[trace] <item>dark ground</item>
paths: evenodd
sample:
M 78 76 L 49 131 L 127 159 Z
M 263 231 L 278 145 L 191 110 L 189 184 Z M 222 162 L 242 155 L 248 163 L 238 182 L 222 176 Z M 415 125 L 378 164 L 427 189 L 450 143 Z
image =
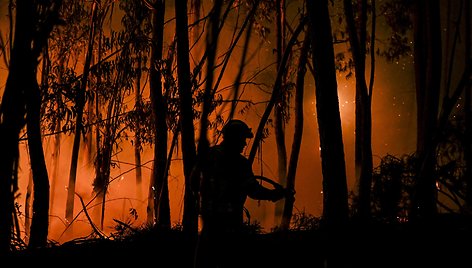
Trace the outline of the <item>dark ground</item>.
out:
M 351 226 L 343 233 L 336 232 L 333 236 L 322 230 L 279 232 L 250 235 L 241 246 L 245 250 L 241 257 L 242 267 L 274 268 L 323 267 L 379 267 L 430 267 L 453 268 L 459 267 L 472 268 L 472 227 L 470 222 L 461 221 L 457 222 L 453 219 L 441 223 L 416 225 L 394 225 L 378 224 L 362 225 L 362 227 Z M 12 263 L 28 261 L 41 266 L 69 265 L 95 267 L 145 267 L 191 267 L 193 248 L 180 231 L 160 232 L 153 230 L 146 230 L 119 240 L 93 239 L 80 241 L 73 241 L 57 246 L 34 250 L 25 250 L 14 252 L 11 258 Z

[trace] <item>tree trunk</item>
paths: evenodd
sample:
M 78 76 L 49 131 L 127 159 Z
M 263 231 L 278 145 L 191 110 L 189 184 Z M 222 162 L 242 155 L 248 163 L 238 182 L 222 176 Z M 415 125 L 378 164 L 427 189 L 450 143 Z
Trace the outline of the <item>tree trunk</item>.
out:
M 334 61 L 334 55 L 331 30 L 327 0 L 321 1 L 307 1 L 309 18 L 311 19 L 311 28 L 313 59 L 313 63 L 315 71 L 316 100 L 317 118 L 318 120 L 322 163 L 323 185 L 323 219 L 328 227 L 337 227 L 344 226 L 348 219 L 348 207 L 346 173 L 345 167 L 344 154 L 337 90 L 337 85 Z
M 247 27 L 246 34 L 240 61 L 238 73 L 236 76 L 234 83 L 234 87 L 232 96 L 230 112 L 228 119 L 229 120 L 233 119 L 235 115 L 240 93 L 241 80 L 245 69 L 247 56 L 249 47 L 252 34 L 252 27 L 254 19 L 252 17 Z
M 16 6 L 16 20 L 14 34 L 14 42 L 12 46 L 8 76 L 0 108 L 0 147 L 3 151 L 0 155 L 0 256 L 10 251 L 10 244 L 13 232 L 14 197 L 18 189 L 17 178 L 18 180 L 19 153 L 18 142 L 19 138 L 19 134 L 25 125 L 25 116 L 26 112 L 25 103 L 25 90 L 27 83 L 23 77 L 23 71 L 25 67 L 31 65 L 31 47 L 33 27 L 34 25 L 33 18 L 34 10 L 30 2 L 23 1 L 19 1 Z
M 136 197 L 138 200 L 142 200 L 142 169 L 141 164 L 142 166 L 141 155 L 141 139 L 142 133 L 141 126 L 141 122 L 137 121 L 137 128 L 135 134 L 134 144 L 135 144 L 134 148 L 134 152 L 136 169 Z M 135 108 L 139 113 L 143 113 L 143 103 L 141 91 L 141 72 L 142 68 L 141 59 L 142 55 L 140 52 L 137 57 L 138 57 L 137 61 L 136 78 L 136 82 L 135 95 L 136 101 Z
M 25 89 L 25 93 L 27 97 L 27 113 L 26 118 L 28 143 L 31 167 L 33 183 L 33 192 L 34 192 L 31 227 L 28 248 L 41 248 L 47 246 L 48 239 L 49 219 L 49 205 L 50 189 L 49 180 L 43 148 L 42 142 L 41 121 L 42 108 L 41 105 L 41 94 L 37 79 L 37 61 L 40 51 L 47 51 L 46 46 L 48 37 L 54 25 L 53 22 L 58 16 L 58 12 L 61 2 L 57 2 L 48 7 L 47 14 L 42 14 L 48 16 L 51 20 L 48 25 L 45 23 L 41 25 L 43 30 L 42 35 L 36 36 L 34 43 L 32 59 L 33 65 L 25 76 L 29 79 L 30 86 Z M 47 54 L 43 59 L 42 85 L 47 86 L 48 66 L 48 59 Z M 39 6 L 36 10 L 41 10 Z
M 277 150 L 278 176 L 278 180 L 281 185 L 286 185 L 287 167 L 287 152 L 285 138 L 285 122 L 286 118 L 285 113 L 289 110 L 285 90 L 289 90 L 286 86 L 286 68 L 284 68 L 284 73 L 282 74 L 281 91 L 278 97 L 277 103 L 274 110 L 274 130 Z M 277 47 L 276 51 L 277 61 L 277 70 L 280 66 L 283 54 L 285 50 L 285 0 L 276 0 L 276 11 Z M 276 220 L 280 217 L 283 212 L 283 204 L 282 200 L 275 203 L 275 216 Z
M 415 190 L 412 207 L 412 219 L 426 219 L 434 217 L 437 212 L 436 203 L 437 199 L 436 182 L 434 174 L 436 149 L 434 138 L 438 121 L 439 99 L 442 63 L 441 50 L 441 34 L 439 10 L 439 0 L 415 0 L 414 21 L 414 59 L 416 88 L 417 110 L 417 152 L 419 164 L 417 174 Z
M 107 182 L 110 170 L 110 163 L 106 157 L 108 153 L 107 139 L 109 139 L 109 136 L 111 125 L 109 120 L 111 120 L 110 114 L 107 113 L 105 123 L 106 126 L 102 136 L 101 125 L 97 124 L 95 128 L 95 143 L 96 149 L 95 154 L 95 158 L 93 162 L 95 167 L 95 177 L 92 184 L 95 195 L 93 198 L 96 203 L 96 208 L 93 215 L 100 224 L 100 229 L 103 230 L 103 224 L 105 209 L 107 188 L 108 188 Z M 94 102 L 95 106 L 90 102 L 87 106 L 89 114 L 92 114 L 94 109 L 98 120 L 104 120 L 101 114 L 102 106 L 99 89 L 94 91 L 95 98 Z M 102 44 L 103 36 L 103 31 L 102 27 L 96 27 L 98 38 L 97 50 L 96 54 L 98 63 L 102 58 L 103 48 Z M 87 150 L 90 159 L 93 159 L 93 150 L 92 133 L 90 131 L 85 134 L 89 136 Z M 102 69 L 100 65 L 98 65 L 96 77 L 96 89 L 100 88 L 103 84 L 102 79 Z M 103 19 L 97 16 L 97 20 L 101 20 Z M 115 98 L 110 98 L 111 103 Z M 91 63 L 92 67 L 95 64 Z
M 45 246 L 47 242 L 48 228 L 49 196 L 49 184 L 41 139 L 40 119 L 41 109 L 41 99 L 39 87 L 36 76 L 39 55 L 47 41 L 49 35 L 56 20 L 57 12 L 60 6 L 60 2 L 54 2 L 46 8 L 41 8 L 40 3 L 19 1 L 16 5 L 16 16 L 14 44 L 12 46 L 10 68 L 0 110 L 0 139 L 2 151 L 0 158 L 0 204 L 0 254 L 10 251 L 10 240 L 13 233 L 14 197 L 18 188 L 17 182 L 18 178 L 19 155 L 18 144 L 19 133 L 27 123 L 28 144 L 34 185 L 33 192 L 34 192 L 33 211 L 29 243 L 28 247 L 32 248 Z M 40 14 L 48 19 L 44 21 L 39 22 L 39 12 L 44 12 Z
M 53 150 L 52 157 L 53 164 L 52 173 L 51 183 L 50 204 L 50 209 L 52 213 L 53 211 L 53 207 L 55 202 L 56 186 L 58 177 L 59 179 L 59 174 L 61 161 L 60 157 L 61 139 L 61 134 L 59 133 L 61 129 L 60 124 L 61 126 L 61 120 L 57 119 L 55 123 L 55 125 L 54 129 L 56 134 L 54 136 Z
M 272 91 L 271 97 L 262 116 L 255 134 L 251 149 L 248 158 L 249 162 L 253 163 L 261 140 L 262 140 L 264 128 L 275 104 L 279 94 L 281 90 L 281 85 L 286 66 L 289 56 L 291 50 L 299 35 L 303 29 L 307 21 L 308 20 L 303 19 L 294 31 L 288 43 L 282 58 L 277 74 Z
M 347 242 L 345 239 L 346 227 L 349 218 L 346 171 L 345 166 L 341 121 L 338 100 L 336 74 L 332 34 L 327 0 L 312 1 L 307 0 L 307 9 L 311 23 L 312 53 L 315 76 L 315 86 L 316 106 L 320 143 L 320 148 L 323 183 L 323 226 L 326 230 L 326 267 L 346 267 L 345 254 L 344 248 Z
M 196 234 L 198 229 L 197 200 L 191 190 L 191 180 L 190 176 L 196 159 L 196 152 L 195 137 L 193 121 L 192 86 L 190 82 L 190 71 L 188 26 L 187 7 L 187 0 L 176 0 L 175 3 L 177 8 L 175 8 L 176 22 L 177 52 L 177 63 L 178 83 L 180 103 L 181 146 L 182 150 L 184 175 L 185 179 L 184 210 L 182 223 L 184 231 L 190 234 Z
M 25 201 L 24 206 L 25 222 L 24 220 L 25 229 L 25 233 L 27 237 L 30 237 L 31 222 L 32 216 L 32 209 L 33 189 L 33 175 L 31 170 L 28 177 L 28 182 L 26 190 Z
M 291 191 L 295 191 L 295 185 L 296 173 L 301 145 L 302 139 L 304 119 L 303 114 L 303 103 L 304 99 L 303 97 L 304 93 L 306 68 L 308 53 L 310 46 L 310 41 L 309 34 L 306 33 L 302 48 L 300 54 L 297 75 L 295 98 L 295 127 L 290 158 L 286 180 L 286 188 Z M 281 225 L 281 230 L 288 230 L 290 227 L 294 203 L 294 198 L 285 198 L 284 203 Z
M 351 0 L 345 0 L 344 5 L 349 37 L 351 51 L 354 63 L 356 82 L 356 106 L 355 115 L 356 119 L 355 136 L 355 171 L 358 190 L 358 195 L 357 212 L 360 220 L 369 220 L 371 212 L 371 190 L 373 165 L 372 160 L 372 148 L 371 139 L 372 135 L 371 94 L 368 90 L 365 75 L 366 38 L 367 10 L 367 0 L 361 0 L 359 4 L 359 20 L 357 23 L 354 18 L 354 13 Z
M 218 63 L 221 67 L 218 77 L 215 82 L 212 90 L 210 94 L 210 99 L 213 99 L 229 63 L 232 63 L 231 56 L 235 49 L 244 31 L 246 31 L 246 37 L 245 42 L 241 56 L 241 60 L 239 69 L 235 79 L 234 86 L 233 95 L 231 103 L 231 110 L 228 116 L 227 120 L 233 119 L 234 115 L 239 96 L 239 90 L 241 79 L 245 69 L 245 63 L 249 46 L 249 42 L 251 37 L 252 31 L 252 25 L 254 21 L 254 16 L 259 6 L 260 0 L 256 0 L 252 5 L 251 9 L 247 12 L 247 16 L 242 24 L 239 29 L 234 29 L 238 31 L 235 37 L 232 41 L 228 50 L 224 54 L 224 58 L 223 63 Z M 217 35 L 220 33 L 225 21 L 227 13 L 226 15 L 225 13 L 220 21 L 220 26 L 218 30 Z M 219 106 L 220 111 L 217 116 L 217 117 L 221 115 L 221 113 L 225 111 L 225 107 L 228 102 L 224 102 L 223 104 Z M 210 114 L 214 109 L 212 106 L 210 109 Z M 235 1 L 233 0 L 229 2 L 231 3 Z M 231 8 L 227 8 L 226 12 L 227 10 Z M 205 53 L 208 55 L 208 52 Z
M 171 225 L 167 177 L 165 176 L 166 172 L 167 156 L 167 143 L 168 139 L 166 119 L 167 117 L 167 104 L 162 92 L 161 73 L 161 67 L 158 61 L 162 61 L 162 56 L 164 33 L 164 25 L 165 5 L 163 0 L 158 0 L 154 2 L 153 17 L 153 24 L 151 61 L 150 78 L 150 91 L 156 130 L 154 153 L 153 178 L 155 192 L 154 193 L 154 212 L 156 219 L 158 225 L 163 228 L 170 229 Z
M 40 124 L 40 119 L 41 99 L 39 87 L 36 78 L 36 73 L 35 68 L 29 71 L 28 77 L 30 85 L 25 92 L 27 96 L 27 126 L 28 144 L 30 155 L 31 167 L 33 175 L 33 190 L 34 194 L 33 203 L 33 209 L 30 236 L 28 247 L 31 248 L 45 247 L 47 244 L 49 218 L 49 181 L 42 144 L 42 138 Z
M 75 125 L 74 136 L 71 160 L 68 186 L 67 190 L 66 209 L 66 223 L 71 225 L 74 215 L 74 207 L 75 187 L 76 183 L 78 159 L 83 128 L 82 120 L 85 106 L 85 94 L 91 63 L 93 51 L 93 47 L 95 36 L 95 27 L 98 10 L 98 4 L 94 1 L 92 7 L 92 11 L 90 23 L 90 28 L 87 52 L 86 55 L 80 88 L 75 99 L 76 112 L 77 112 Z M 67 230 L 72 233 L 72 226 Z

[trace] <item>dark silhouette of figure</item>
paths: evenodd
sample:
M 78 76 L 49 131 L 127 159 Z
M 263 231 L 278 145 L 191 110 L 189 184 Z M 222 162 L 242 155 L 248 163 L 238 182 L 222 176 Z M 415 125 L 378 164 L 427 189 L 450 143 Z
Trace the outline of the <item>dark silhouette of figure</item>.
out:
M 243 213 L 245 200 L 249 197 L 256 200 L 269 200 L 274 202 L 288 196 L 287 191 L 280 186 L 273 189 L 267 188 L 260 184 L 253 173 L 251 163 L 241 154 L 247 144 L 246 139 L 254 137 L 251 130 L 242 120 L 231 120 L 222 128 L 223 142 L 210 148 L 205 158 L 200 160 L 197 178 L 197 186 L 199 190 L 200 210 L 202 228 L 200 234 L 195 257 L 195 267 L 202 268 L 225 267 L 235 267 L 242 257 L 237 254 L 243 234 L 242 229 L 244 225 Z

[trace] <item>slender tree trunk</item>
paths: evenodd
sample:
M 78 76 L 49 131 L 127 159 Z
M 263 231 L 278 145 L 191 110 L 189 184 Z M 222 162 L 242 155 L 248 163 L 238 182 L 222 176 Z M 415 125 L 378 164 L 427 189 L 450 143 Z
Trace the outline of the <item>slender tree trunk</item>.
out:
M 288 104 L 286 98 L 286 90 L 289 90 L 286 86 L 286 67 L 282 75 L 281 92 L 278 97 L 277 103 L 274 110 L 274 128 L 277 151 L 278 169 L 278 180 L 281 185 L 286 185 L 287 167 L 287 152 L 285 138 L 285 122 L 286 118 L 285 113 L 288 109 Z M 285 49 L 285 0 L 276 0 L 276 17 L 277 39 L 277 69 L 279 69 Z M 283 200 L 275 203 L 275 214 L 276 222 L 283 212 Z
M 286 181 L 286 188 L 291 191 L 295 191 L 295 181 L 298 162 L 302 139 L 304 119 L 303 114 L 303 108 L 305 80 L 307 59 L 310 46 L 310 39 L 309 34 L 306 33 L 300 54 L 297 75 L 295 98 L 295 127 L 288 169 Z M 281 230 L 288 230 L 290 227 L 294 203 L 294 198 L 285 198 L 284 203 L 281 225 Z
M 371 210 L 370 206 L 371 202 L 371 194 L 372 174 L 373 168 L 371 136 L 372 136 L 371 94 L 368 89 L 365 76 L 366 35 L 367 13 L 367 0 L 362 0 L 358 1 L 359 11 L 359 22 L 357 23 L 354 18 L 354 14 L 351 0 L 345 0 L 344 5 L 348 28 L 351 51 L 355 66 L 356 88 L 356 110 L 355 114 L 356 118 L 355 143 L 355 171 L 358 190 L 358 215 L 361 220 L 366 220 L 370 218 Z
M 29 79 L 31 84 L 26 93 L 28 97 L 27 100 L 27 126 L 28 144 L 30 155 L 31 167 L 33 175 L 33 185 L 34 189 L 33 210 L 30 237 L 28 247 L 31 248 L 45 247 L 47 244 L 49 218 L 49 181 L 43 149 L 40 122 L 41 97 L 39 87 L 36 78 L 36 69 L 30 70 Z
M 57 179 L 59 168 L 58 164 L 59 164 L 60 142 L 60 134 L 55 134 L 53 138 L 53 151 L 50 155 L 51 160 L 49 166 L 53 171 L 52 176 L 49 176 L 50 183 L 49 204 L 49 214 L 53 213 L 53 208 L 55 193 L 55 187 L 57 183 Z M 43 51 L 42 67 L 41 76 L 40 89 L 42 90 L 50 88 L 49 81 L 50 74 L 51 68 L 51 62 L 49 54 L 49 45 L 46 41 Z M 61 119 L 56 117 L 53 122 L 53 128 L 54 133 L 60 133 L 60 125 Z M 61 102 L 61 98 L 55 98 L 57 108 L 60 102 Z M 43 104 L 41 107 L 41 115 L 45 113 L 45 108 Z M 63 80 L 60 73 L 58 79 Z M 44 143 L 46 139 L 43 137 L 42 142 Z M 63 62 L 59 66 L 64 66 Z M 49 231 L 50 225 L 48 225 L 48 233 Z M 45 168 L 48 170 L 48 167 Z
M 135 135 L 134 144 L 135 144 L 134 148 L 134 152 L 136 169 L 136 198 L 141 201 L 142 198 L 142 171 L 141 164 L 142 166 L 141 155 L 141 138 L 142 134 L 141 127 L 141 122 L 137 122 L 137 127 Z M 142 56 L 140 52 L 137 59 L 136 80 L 135 96 L 136 100 L 135 108 L 140 114 L 143 110 L 143 103 L 141 91 L 141 73 L 142 63 L 141 65 Z
M 469 211 L 472 211 L 472 137 L 472 113 L 471 100 L 472 102 L 471 93 L 471 87 L 469 83 L 465 89 L 465 104 L 464 108 L 465 112 L 465 144 L 466 144 L 464 153 L 466 165 L 466 205 Z M 471 46 L 472 42 L 471 29 L 471 10 L 470 1 L 465 1 L 465 6 L 464 10 L 465 14 L 465 43 L 464 41 L 465 49 L 465 54 L 466 66 L 472 59 Z
M 192 34 L 191 40 L 192 38 L 191 42 L 197 42 L 199 38 L 200 32 L 200 24 L 196 22 L 199 22 L 201 18 L 201 9 L 202 5 L 201 0 L 191 0 L 190 3 L 190 14 L 192 14 L 192 18 L 191 21 L 192 21 L 194 25 L 192 29 L 191 36 Z
M 207 26 L 206 33 L 207 66 L 205 89 L 203 99 L 203 103 L 202 114 L 200 120 L 200 136 L 198 146 L 198 155 L 204 159 L 209 147 L 209 143 L 207 135 L 208 131 L 208 122 L 209 116 L 212 110 L 213 100 L 213 92 L 217 90 L 213 88 L 215 63 L 217 52 L 220 23 L 220 15 L 223 3 L 223 0 L 215 0 L 213 7 L 209 15 L 209 22 Z
M 312 1 L 307 0 L 307 9 L 311 23 L 312 53 L 315 76 L 315 84 L 316 106 L 320 143 L 320 148 L 323 182 L 323 225 L 326 229 L 326 256 L 325 266 L 330 267 L 347 267 L 344 248 L 347 242 L 345 238 L 348 219 L 348 205 L 347 184 L 341 122 L 338 99 L 335 63 L 332 34 L 327 0 Z
M 254 16 L 261 1 L 260 0 L 256 0 L 253 4 L 240 28 L 239 28 L 238 32 L 230 45 L 229 49 L 224 53 L 224 58 L 223 63 L 218 63 L 221 67 L 220 71 L 212 90 L 210 94 L 210 99 L 213 99 L 229 63 L 231 63 L 231 56 L 235 49 L 242 35 L 247 28 L 249 28 L 246 32 L 246 38 L 244 47 L 241 56 L 241 60 L 240 67 L 237 74 L 235 79 L 234 86 L 232 104 L 231 110 L 228 119 L 233 118 L 239 96 L 239 88 L 242 76 L 245 70 L 244 66 L 250 39 L 251 35 L 252 24 L 254 20 Z M 217 33 L 220 33 L 225 21 L 226 15 L 225 13 L 220 21 L 220 26 Z M 220 106 L 220 110 L 219 115 L 224 111 L 227 101 Z M 212 106 L 210 109 L 210 114 L 214 109 Z M 208 56 L 208 52 L 206 55 Z M 234 0 L 230 1 L 233 2 Z
M 106 116 L 105 130 L 102 136 L 102 142 L 97 144 L 97 154 L 95 164 L 95 173 L 96 175 L 93 182 L 93 191 L 96 197 L 98 209 L 96 211 L 96 216 L 100 221 L 100 229 L 103 230 L 106 204 L 106 195 L 108 191 L 112 149 L 114 137 L 113 132 L 116 132 L 116 126 L 113 122 L 112 118 L 114 118 L 113 107 L 118 100 L 117 93 L 115 92 L 114 96 L 110 98 L 110 102 L 108 104 L 108 110 Z M 97 128 L 97 142 L 100 135 L 100 130 Z M 96 113 L 99 113 L 98 109 Z
M 52 23 L 57 15 L 58 3 L 51 3 L 51 9 L 42 9 L 39 3 L 21 1 L 16 3 L 16 11 L 15 36 L 11 54 L 10 68 L 0 110 L 0 141 L 7 144 L 1 144 L 2 152 L 0 168 L 1 188 L 5 187 L 0 194 L 0 255 L 10 250 L 10 240 L 13 232 L 14 202 L 14 197 L 18 187 L 18 161 L 19 155 L 18 144 L 19 132 L 27 123 L 28 146 L 34 185 L 33 191 L 34 198 L 32 211 L 33 211 L 30 234 L 29 247 L 41 247 L 46 245 L 48 232 L 49 192 L 49 184 L 41 139 L 40 121 L 41 107 L 41 97 L 36 75 L 39 56 L 54 25 Z M 45 17 L 52 20 L 38 22 L 39 12 Z M 35 30 L 41 34 L 35 35 Z
M 105 127 L 103 130 L 102 143 L 97 146 L 97 149 L 101 149 L 99 154 L 97 156 L 98 162 L 101 164 L 96 166 L 96 177 L 93 183 L 93 190 L 96 194 L 99 200 L 101 199 L 101 229 L 103 229 L 105 217 L 106 202 L 106 198 L 110 184 L 110 178 L 112 163 L 112 157 L 115 151 L 116 146 L 122 130 L 122 122 L 119 120 L 120 116 L 123 112 L 123 101 L 127 93 L 128 86 L 127 82 L 131 80 L 131 74 L 126 72 L 126 70 L 131 70 L 130 51 L 129 47 L 125 45 L 121 49 L 120 55 L 116 60 L 116 64 L 123 67 L 114 70 L 114 76 L 111 95 L 105 100 L 107 107 L 107 112 L 105 116 Z
M 231 106 L 230 113 L 228 117 L 228 121 L 229 120 L 233 119 L 236 112 L 236 110 L 239 98 L 241 81 L 245 68 L 247 55 L 252 34 L 252 26 L 254 19 L 251 19 L 251 20 L 246 31 L 245 41 L 243 46 L 243 50 L 241 54 L 241 58 L 239 66 L 238 74 L 236 76 L 234 84 L 233 94 L 231 102 Z
M 42 143 L 41 122 L 41 94 L 37 79 L 37 61 L 40 51 L 47 51 L 46 46 L 49 34 L 54 24 L 50 23 L 41 25 L 44 30 L 43 36 L 37 36 L 34 41 L 33 53 L 31 61 L 33 62 L 33 68 L 29 70 L 28 77 L 31 85 L 25 92 L 27 96 L 27 113 L 26 117 L 27 125 L 28 147 L 29 147 L 31 168 L 33 176 L 33 187 L 34 193 L 30 239 L 28 245 L 29 248 L 38 248 L 45 247 L 47 243 L 49 224 L 49 205 L 50 189 L 49 180 Z M 42 84 L 47 88 L 48 65 L 48 58 L 46 54 L 43 60 Z M 47 15 L 51 18 L 57 18 L 61 2 L 57 1 Z
M 347 223 L 348 217 L 348 207 L 346 173 L 345 167 L 344 154 L 337 90 L 337 85 L 334 61 L 334 53 L 332 41 L 331 27 L 327 0 L 318 1 L 307 1 L 309 18 L 311 19 L 311 30 L 313 58 L 313 63 L 315 71 L 316 101 L 316 105 L 320 139 L 323 181 L 323 217 L 327 226 L 334 227 L 343 226 Z
M 56 193 L 57 181 L 61 167 L 61 157 L 60 159 L 61 151 L 61 131 L 62 119 L 58 117 L 54 121 L 54 127 L 53 127 L 55 135 L 54 136 L 53 152 L 51 156 L 52 160 L 52 165 L 51 192 L 51 197 L 49 200 L 49 206 L 51 210 L 54 208 Z M 59 59 L 60 73 L 58 77 L 60 83 L 65 83 L 65 74 L 66 76 L 65 67 L 69 57 L 64 56 Z M 55 104 L 56 109 L 60 107 L 63 103 L 62 95 L 59 94 L 55 96 Z M 58 52 L 65 56 L 66 51 L 62 50 Z
M 52 175 L 51 182 L 50 205 L 50 210 L 53 211 L 53 207 L 54 205 L 56 192 L 57 180 L 59 177 L 60 167 L 61 161 L 60 157 L 61 139 L 61 134 L 58 133 L 61 131 L 61 120 L 57 119 L 55 123 L 54 131 L 55 131 L 53 146 L 53 152 L 51 156 L 53 162 Z
M 24 119 L 26 113 L 25 100 L 25 87 L 28 86 L 23 76 L 23 68 L 31 64 L 31 50 L 33 19 L 34 10 L 31 2 L 19 1 L 16 5 L 16 20 L 14 34 L 14 41 L 11 52 L 8 76 L 0 108 L 0 147 L 3 151 L 0 155 L 0 255 L 10 252 L 10 244 L 13 232 L 14 201 L 14 197 L 18 189 L 17 178 L 18 180 L 19 152 L 18 143 L 20 130 L 21 131 L 26 123 Z
M 146 221 L 149 226 L 153 226 L 156 222 L 154 210 L 154 191 L 155 193 L 154 186 L 155 182 L 154 181 L 154 175 L 152 171 L 150 178 L 150 181 L 148 189 L 148 195 L 147 193 L 148 199 L 147 198 L 146 217 L 147 215 Z M 154 164 L 153 162 L 152 170 L 154 170 Z
M 109 172 L 109 163 L 107 163 L 104 155 L 106 155 L 106 139 L 110 130 L 109 120 L 105 120 L 105 125 L 108 125 L 103 132 L 103 140 L 102 137 L 102 133 L 100 124 L 96 124 L 95 129 L 95 158 L 93 161 L 95 168 L 95 177 L 93 183 L 93 191 L 96 195 L 92 198 L 96 201 L 96 207 L 92 216 L 101 223 L 99 229 L 103 230 L 103 219 L 102 215 L 104 214 L 106 193 L 107 186 L 105 182 L 108 175 L 105 173 Z M 94 109 L 98 120 L 103 120 L 101 110 L 103 109 L 99 90 L 95 90 L 94 93 L 95 96 L 94 103 L 89 102 L 87 106 L 89 114 L 93 114 Z M 96 33 L 98 41 L 97 48 L 97 61 L 100 62 L 102 58 L 103 49 L 102 45 L 103 35 L 103 31 L 102 27 L 97 27 L 96 30 L 99 33 Z M 85 134 L 88 138 L 87 154 L 89 159 L 93 159 L 93 144 L 92 137 L 93 133 L 90 131 Z M 96 89 L 100 88 L 102 85 L 102 69 L 100 65 L 98 65 L 96 79 Z M 97 17 L 97 20 L 103 21 L 103 16 Z M 110 120 L 109 113 L 106 118 Z M 94 62 L 91 62 L 91 66 L 93 66 Z M 95 22 L 101 25 L 101 22 Z M 112 97 L 110 101 L 115 100 Z
M 437 198 L 436 183 L 434 172 L 435 164 L 436 146 L 434 142 L 434 136 L 437 130 L 438 118 L 440 85 L 441 77 L 441 64 L 442 60 L 441 53 L 441 35 L 439 9 L 439 0 L 416 0 L 414 14 L 414 56 L 417 108 L 417 141 L 418 169 L 412 207 L 412 219 L 426 219 L 434 217 L 437 212 L 436 202 Z
M 25 200 L 24 207 L 25 220 L 24 221 L 25 229 L 25 233 L 28 238 L 30 237 L 31 222 L 32 216 L 32 209 L 33 189 L 33 175 L 31 170 L 28 177 L 28 182 L 26 190 Z
M 67 224 L 72 224 L 74 209 L 75 186 L 76 184 L 78 159 L 80 147 L 81 137 L 83 130 L 83 124 L 82 120 L 85 106 L 85 94 L 91 63 L 93 51 L 93 47 L 95 36 L 95 26 L 98 10 L 98 4 L 95 0 L 92 5 L 92 12 L 90 22 L 90 28 L 87 52 L 86 55 L 80 88 L 75 100 L 76 112 L 77 111 L 71 160 L 68 186 L 67 190 L 66 211 L 66 218 Z M 73 230 L 71 225 L 68 230 L 72 232 Z
M 183 159 L 183 165 L 185 180 L 184 209 L 182 223 L 184 230 L 187 234 L 196 234 L 198 229 L 197 201 L 196 197 L 191 190 L 191 180 L 190 176 L 196 160 L 196 154 L 195 135 L 193 121 L 192 86 L 190 80 L 189 42 L 188 31 L 187 0 L 175 0 L 176 6 L 175 10 L 176 22 L 177 52 L 177 68 L 180 105 L 181 144 Z
M 257 129 L 255 135 L 250 152 L 248 158 L 249 162 L 253 164 L 261 139 L 262 141 L 263 133 L 264 129 L 267 122 L 281 90 L 281 85 L 283 77 L 288 60 L 290 52 L 299 35 L 307 22 L 307 20 L 303 19 L 294 31 L 288 43 L 282 58 L 277 74 L 270 99 L 262 116 Z
M 153 24 L 151 61 L 150 80 L 150 91 L 156 130 L 154 153 L 153 176 L 153 180 L 155 188 L 154 197 L 154 212 L 157 223 L 160 227 L 170 229 L 171 225 L 167 178 L 166 176 L 167 150 L 168 134 L 166 121 L 167 117 L 167 104 L 162 92 L 161 73 L 161 67 L 159 63 L 163 59 L 162 55 L 164 34 L 164 25 L 165 5 L 163 0 L 158 0 L 154 2 L 153 17 Z

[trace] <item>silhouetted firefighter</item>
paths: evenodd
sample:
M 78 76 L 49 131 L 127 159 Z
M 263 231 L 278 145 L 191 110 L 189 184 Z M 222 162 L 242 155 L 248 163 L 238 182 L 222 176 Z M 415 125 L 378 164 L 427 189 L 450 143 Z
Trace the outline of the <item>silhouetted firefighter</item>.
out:
M 231 120 L 222 128 L 223 139 L 221 143 L 210 148 L 208 154 L 199 160 L 194 187 L 199 191 L 200 211 L 202 222 L 202 227 L 196 250 L 195 261 L 195 267 L 201 268 L 224 267 L 233 267 L 239 261 L 238 250 L 238 241 L 244 225 L 243 215 L 244 205 L 247 197 L 258 200 L 269 200 L 274 202 L 286 197 L 293 197 L 293 193 L 289 193 L 282 186 L 278 185 L 272 189 L 267 188 L 260 184 L 253 172 L 250 162 L 241 154 L 247 144 L 246 139 L 254 137 L 251 130 L 242 120 Z

